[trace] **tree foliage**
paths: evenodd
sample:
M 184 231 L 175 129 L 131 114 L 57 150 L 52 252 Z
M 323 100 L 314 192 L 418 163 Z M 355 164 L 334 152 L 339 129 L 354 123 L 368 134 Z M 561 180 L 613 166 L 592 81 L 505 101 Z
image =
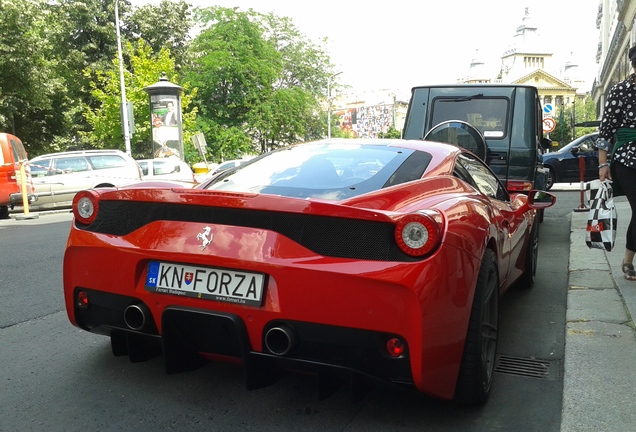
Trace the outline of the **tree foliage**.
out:
M 57 137 L 56 150 L 61 150 L 70 145 L 77 145 L 82 134 L 90 129 L 82 114 L 86 107 L 96 108 L 99 102 L 92 97 L 91 84 L 97 83 L 97 75 L 84 74 L 85 70 L 104 71 L 112 67 L 112 58 L 117 54 L 117 43 L 115 23 L 115 9 L 114 0 L 55 0 L 50 3 L 51 11 L 47 18 L 48 26 L 51 30 L 51 41 L 54 46 L 54 56 L 60 60 L 57 74 L 64 79 L 68 95 L 68 105 L 64 108 L 65 115 L 64 134 Z M 124 0 L 119 2 L 119 13 L 121 22 L 126 23 L 125 13 L 130 9 L 130 3 Z
M 182 0 L 177 1 L 163 0 L 157 5 L 147 4 L 133 10 L 128 20 L 124 32 L 125 36 L 130 42 L 134 43 L 142 39 L 157 53 L 164 49 L 168 49 L 175 63 L 175 70 L 180 73 L 187 61 L 190 38 L 190 33 L 193 25 L 190 5 Z
M 173 84 L 181 85 L 184 89 L 181 99 L 183 114 L 182 118 L 184 130 L 184 146 L 190 142 L 191 131 L 195 122 L 196 109 L 190 109 L 191 101 L 197 90 L 190 91 L 189 83 L 180 84 L 175 70 L 174 61 L 166 48 L 154 55 L 151 47 L 141 38 L 134 47 L 130 43 L 125 46 L 130 59 L 131 68 L 124 73 L 127 101 L 132 102 L 135 119 L 135 129 L 131 142 L 133 156 L 138 158 L 151 157 L 152 149 L 150 104 L 148 94 L 144 88 L 157 82 L 164 72 Z M 120 113 L 121 94 L 118 59 L 114 58 L 113 67 L 105 71 L 87 69 L 84 74 L 97 77 L 91 84 L 93 97 L 99 102 L 98 108 L 85 107 L 84 116 L 92 128 L 90 132 L 82 134 L 85 143 L 96 148 L 118 148 L 125 151 Z
M 254 151 L 263 152 L 279 146 L 324 135 L 324 124 L 321 120 L 320 100 L 330 72 L 328 58 L 323 50 L 306 39 L 287 18 L 280 19 L 272 14 L 264 15 L 253 11 L 241 12 L 236 9 L 214 7 L 195 10 L 195 19 L 204 30 L 192 41 L 191 51 L 195 61 L 186 76 L 200 91 L 196 101 L 203 118 L 215 125 L 207 125 L 207 130 L 216 130 L 219 134 L 226 128 L 240 128 L 256 147 Z M 214 136 L 214 142 L 219 142 L 222 136 Z
M 53 53 L 53 48 L 49 40 L 50 28 L 46 25 L 40 5 L 27 0 L 0 1 L 0 77 L 0 130 L 8 131 L 20 137 L 30 153 L 45 141 L 54 139 L 63 130 L 63 115 L 60 115 L 66 104 L 66 92 L 63 79 L 56 72 L 58 63 Z
M 557 142 L 559 146 L 552 148 L 555 150 L 566 145 L 574 139 L 592 132 L 597 128 L 593 127 L 576 127 L 575 125 L 583 122 L 596 120 L 596 109 L 593 99 L 588 95 L 583 98 L 577 98 L 576 102 L 573 106 L 563 107 L 559 107 L 555 117 L 556 123 L 555 130 L 549 134 L 551 139 Z
M 249 19 L 252 12 L 245 13 L 225 8 L 214 7 L 198 11 L 198 18 L 206 23 L 215 23 L 201 32 L 193 41 L 191 50 L 197 61 L 189 71 L 188 78 L 201 89 L 198 100 L 202 114 L 216 123 L 227 126 L 240 126 L 244 124 L 249 113 L 255 106 L 268 98 L 272 91 L 273 84 L 281 72 L 280 57 L 273 47 L 263 39 L 262 29 Z
M 248 153 L 262 152 L 289 143 L 321 137 L 326 134 L 325 97 L 328 77 L 333 75 L 333 68 L 322 42 L 315 45 L 297 29 L 289 18 L 219 7 L 192 10 L 185 0 L 169 1 L 135 7 L 127 0 L 117 2 L 121 31 L 127 100 L 133 103 L 136 129 L 131 141 L 134 156 L 146 155 L 150 148 L 149 98 L 143 88 L 156 82 L 164 71 L 172 83 L 183 85 L 182 105 L 186 157 L 190 162 L 199 159 L 190 142 L 190 135 L 201 132 L 205 135 L 212 160 L 236 158 Z M 121 95 L 115 21 L 115 0 L 0 0 L 0 130 L 12 132 L 22 138 L 31 157 L 45 152 L 66 150 L 70 145 L 124 149 L 119 110 Z M 194 28 L 200 33 L 191 40 Z
M 378 136 L 379 138 L 400 139 L 402 135 L 401 131 L 397 130 L 392 125 L 387 131 L 386 133 L 379 133 Z

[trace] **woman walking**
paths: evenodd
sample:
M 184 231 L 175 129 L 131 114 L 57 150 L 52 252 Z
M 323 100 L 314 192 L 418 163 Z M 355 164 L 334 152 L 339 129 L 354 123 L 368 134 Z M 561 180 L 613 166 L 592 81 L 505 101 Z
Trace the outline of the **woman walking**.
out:
M 599 153 L 599 179 L 603 181 L 611 178 L 614 196 L 625 195 L 630 205 L 632 216 L 626 233 L 626 248 L 622 263 L 622 270 L 626 279 L 632 281 L 636 281 L 636 273 L 633 262 L 636 251 L 636 99 L 636 45 L 629 50 L 628 54 L 633 70 L 629 77 L 613 86 L 608 95 L 605 105 L 602 120 L 599 127 L 599 137 L 596 143 Z

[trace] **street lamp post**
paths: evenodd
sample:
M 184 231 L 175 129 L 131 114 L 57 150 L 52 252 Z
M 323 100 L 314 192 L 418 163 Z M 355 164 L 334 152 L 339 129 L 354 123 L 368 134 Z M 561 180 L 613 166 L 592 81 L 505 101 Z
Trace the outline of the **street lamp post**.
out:
M 328 138 L 331 138 L 331 104 L 332 100 L 331 95 L 331 80 L 336 76 L 342 73 L 342 71 L 333 74 L 328 77 L 327 82 L 327 91 L 328 113 Z
M 124 137 L 126 153 L 131 156 L 130 132 L 129 134 L 128 114 L 125 85 L 124 74 L 123 60 L 121 42 L 118 6 L 119 0 L 115 0 L 115 19 L 118 50 L 118 55 L 120 79 L 121 97 L 122 101 L 120 107 L 120 114 L 122 121 L 122 129 Z

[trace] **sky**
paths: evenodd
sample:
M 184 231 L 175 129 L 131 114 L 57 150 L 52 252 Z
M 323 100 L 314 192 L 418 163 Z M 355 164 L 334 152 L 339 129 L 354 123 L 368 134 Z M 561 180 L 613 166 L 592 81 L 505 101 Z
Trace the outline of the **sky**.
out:
M 324 38 L 328 39 L 327 51 L 337 72 L 343 72 L 333 79 L 360 92 L 387 89 L 399 94 L 409 94 L 411 88 L 416 85 L 456 83 L 457 79 L 467 75 L 471 60 L 477 56 L 491 69 L 499 69 L 501 55 L 510 45 L 527 7 L 548 52 L 553 52 L 553 64 L 558 68 L 570 59 L 578 63 L 583 78 L 591 85 L 598 69 L 595 59 L 599 36 L 596 21 L 599 0 L 411 0 L 403 2 L 371 2 L 367 0 L 325 0 L 308 2 L 299 0 L 188 0 L 194 7 L 207 7 L 213 5 L 238 8 L 244 12 L 250 8 L 257 11 L 291 18 L 296 27 L 311 40 L 317 43 Z M 154 2 L 158 0 L 134 0 L 132 4 Z

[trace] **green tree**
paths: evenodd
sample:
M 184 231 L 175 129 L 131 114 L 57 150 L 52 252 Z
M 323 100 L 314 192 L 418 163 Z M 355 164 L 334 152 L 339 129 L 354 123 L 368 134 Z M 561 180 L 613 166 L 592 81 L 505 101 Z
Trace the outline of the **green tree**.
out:
M 251 130 L 251 136 L 257 140 L 261 151 L 265 152 L 280 145 L 284 145 L 303 140 L 317 139 L 326 136 L 326 121 L 320 101 L 326 101 L 326 90 L 328 77 L 333 74 L 333 68 L 326 50 L 327 38 L 323 39 L 317 45 L 306 38 L 288 17 L 280 17 L 272 13 L 264 15 L 256 15 L 255 20 L 263 27 L 266 40 L 273 45 L 281 57 L 282 71 L 274 85 L 272 106 L 274 115 L 269 123 L 262 122 Z M 332 83 L 332 91 L 338 86 Z
M 168 49 L 175 62 L 175 70 L 179 73 L 187 62 L 189 44 L 191 39 L 190 35 L 193 24 L 191 14 L 191 5 L 182 0 L 175 2 L 168 0 L 163 0 L 157 5 L 147 4 L 133 10 L 128 20 L 124 32 L 127 39 L 133 43 L 140 39 L 144 39 L 155 53 L 164 48 Z
M 594 131 L 596 127 L 576 127 L 575 125 L 579 123 L 596 120 L 596 115 L 594 102 L 590 95 L 586 95 L 585 97 L 577 98 L 575 104 L 567 107 L 559 107 L 554 118 L 556 122 L 555 130 L 550 133 L 550 139 L 558 142 L 559 146 L 552 149 L 555 150 L 567 144 L 576 138 Z
M 49 76 L 62 79 L 68 92 L 65 98 L 55 104 L 63 104 L 64 123 L 51 145 L 51 150 L 62 150 L 72 144 L 77 146 L 81 137 L 86 137 L 92 126 L 85 120 L 84 113 L 87 109 L 98 109 L 102 103 L 94 97 L 95 84 L 101 82 L 99 75 L 113 68 L 112 60 L 117 54 L 117 41 L 115 23 L 115 0 L 53 0 L 40 6 L 50 8 L 49 13 L 43 14 L 49 34 L 49 39 L 52 46 L 52 58 L 58 60 L 56 70 Z M 128 0 L 119 0 L 118 7 L 122 46 L 130 42 L 134 44 L 141 39 L 150 40 L 154 53 L 165 47 L 183 63 L 192 23 L 189 17 L 189 6 L 183 2 L 174 3 L 164 0 L 160 5 L 145 5 L 134 9 Z M 125 70 L 131 67 L 131 60 L 124 51 Z
M 272 14 L 264 15 L 253 11 L 241 12 L 236 9 L 214 7 L 203 9 L 196 9 L 194 14 L 196 22 L 204 29 L 192 42 L 191 49 L 193 64 L 187 71 L 187 79 L 199 89 L 197 100 L 201 117 L 199 121 L 201 129 L 213 134 L 212 139 L 216 146 L 227 148 L 227 144 L 221 142 L 224 138 L 224 131 L 234 127 L 244 132 L 254 147 L 253 151 L 263 152 L 279 146 L 324 135 L 326 127 L 320 105 L 331 70 L 327 55 L 320 47 L 311 43 L 296 29 L 288 18 L 279 18 Z M 244 146 L 246 141 L 242 138 L 233 142 Z M 245 151 L 236 147 L 233 153 Z M 237 138 L 236 134 L 230 133 L 231 138 Z
M 231 9 L 214 7 L 197 11 L 199 21 L 205 24 L 214 23 L 202 32 L 193 40 L 191 51 L 196 60 L 192 67 L 188 72 L 188 79 L 200 89 L 198 100 L 202 115 L 216 123 L 227 126 L 241 126 L 245 123 L 247 114 L 271 94 L 274 82 L 281 73 L 280 57 L 270 44 L 263 39 L 262 29 L 256 24 L 250 21 L 250 13 L 237 12 Z
M 116 39 L 114 0 L 53 0 L 50 4 L 50 13 L 45 15 L 51 35 L 50 39 L 54 49 L 53 56 L 59 60 L 55 75 L 63 79 L 68 89 L 68 103 L 65 108 L 64 131 L 56 137 L 55 149 L 63 150 L 70 145 L 78 145 L 80 137 L 91 128 L 83 116 L 85 107 L 96 108 L 99 103 L 92 95 L 92 86 L 97 80 L 97 74 L 86 74 L 85 70 L 102 71 L 112 68 L 111 60 L 117 53 L 117 37 Z M 127 21 L 126 15 L 130 8 L 130 2 L 123 0 L 119 2 L 119 17 L 124 28 Z
M 63 133 L 64 122 L 62 113 L 67 106 L 66 89 L 65 83 L 56 73 L 58 65 L 50 40 L 50 31 L 45 22 L 47 4 L 43 2 L 34 2 L 26 0 L 0 1 L 0 78 L 0 130 L 9 132 L 20 137 L 31 155 L 37 155 L 55 136 Z
M 327 38 L 322 39 L 319 44 L 315 44 L 306 38 L 288 17 L 279 17 L 272 13 L 265 15 L 258 15 L 254 18 L 263 27 L 265 39 L 275 47 L 276 51 L 280 54 L 283 68 L 282 73 L 275 84 L 275 88 L 300 88 L 316 97 L 322 98 L 326 94 L 327 79 L 329 75 L 333 73 L 333 66 L 326 50 Z
M 191 101 L 196 92 L 188 83 L 180 83 L 174 69 L 174 61 L 166 48 L 154 55 L 150 46 L 141 38 L 134 48 L 131 43 L 125 46 L 130 59 L 131 69 L 124 74 L 127 100 L 133 103 L 135 122 L 135 132 L 131 139 L 132 155 L 136 158 L 152 157 L 152 148 L 149 97 L 144 88 L 157 82 L 162 73 L 166 73 L 172 83 L 184 87 L 181 102 L 183 114 L 184 144 L 186 151 L 186 161 L 191 162 L 198 161 L 191 139 L 195 124 L 197 108 L 191 108 Z M 120 114 L 121 92 L 117 57 L 113 61 L 114 66 L 105 71 L 87 69 L 84 74 L 96 77 L 96 81 L 91 84 L 93 97 L 100 103 L 97 108 L 86 107 L 84 114 L 87 121 L 91 126 L 91 131 L 82 134 L 84 141 L 97 148 L 117 148 L 125 151 Z
M 388 132 L 384 133 L 380 132 L 378 135 L 379 138 L 386 138 L 397 139 L 401 138 L 401 131 L 400 131 L 396 129 L 391 126 L 387 131 Z

